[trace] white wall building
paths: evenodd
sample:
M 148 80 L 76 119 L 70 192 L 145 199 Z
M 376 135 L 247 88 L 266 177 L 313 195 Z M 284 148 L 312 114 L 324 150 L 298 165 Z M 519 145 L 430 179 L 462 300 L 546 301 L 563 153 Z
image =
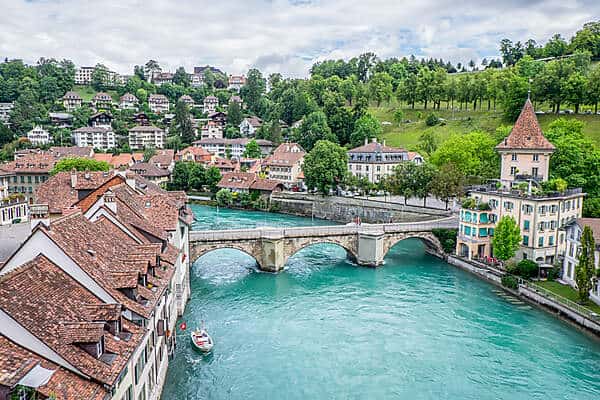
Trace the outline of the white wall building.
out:
M 206 96 L 203 102 L 203 112 L 206 114 L 215 112 L 219 104 L 219 101 L 217 97 L 213 96 Z
M 364 145 L 348 151 L 348 169 L 351 174 L 359 178 L 367 178 L 369 182 L 376 183 L 386 176 L 392 174 L 396 166 L 403 162 L 409 161 L 409 154 L 405 149 L 386 146 L 385 143 L 378 143 L 375 137 L 370 144 L 366 139 Z
M 91 83 L 92 79 L 92 75 L 95 69 L 95 67 L 81 67 L 76 70 L 75 77 L 75 84 L 80 85 L 87 85 Z
M 169 101 L 167 97 L 161 94 L 151 94 L 148 99 L 148 104 L 151 111 L 157 114 L 165 113 L 169 111 Z
M 27 133 L 27 139 L 35 146 L 41 146 L 46 145 L 50 143 L 51 137 L 49 132 L 38 125 L 28 132 Z
M 256 116 L 248 117 L 243 119 L 239 126 L 240 134 L 245 137 L 253 137 L 256 135 L 256 131 L 262 126 L 262 120 Z
M 194 146 L 201 147 L 210 153 L 219 157 L 226 157 L 229 151 L 232 158 L 240 159 L 246 148 L 246 146 L 251 139 L 246 138 L 228 139 L 222 138 L 224 139 L 203 139 L 193 143 Z M 258 139 L 256 141 L 260 148 L 263 155 L 269 155 L 273 149 L 273 143 L 267 140 Z
M 10 113 L 14 107 L 14 102 L 0 102 L 0 122 L 8 126 L 9 122 Z
M 93 147 L 94 149 L 107 150 L 115 148 L 116 144 L 115 135 L 112 129 L 101 127 L 83 127 L 77 129 L 72 132 L 72 138 L 76 146 L 81 147 Z
M 129 145 L 132 150 L 143 150 L 144 148 L 153 147 L 161 150 L 164 147 L 166 138 L 164 130 L 152 125 L 143 126 L 141 125 L 131 128 L 129 131 Z
M 596 269 L 600 268 L 600 218 L 579 218 L 566 227 L 566 246 L 563 263 L 562 276 L 562 280 L 576 289 L 576 268 L 579 262 L 579 258 L 581 251 L 581 237 L 585 226 L 589 226 L 592 231 L 596 247 L 594 251 L 594 257 Z M 591 299 L 598 304 L 600 304 L 600 286 L 597 279 L 596 279 L 592 290 L 590 294 Z

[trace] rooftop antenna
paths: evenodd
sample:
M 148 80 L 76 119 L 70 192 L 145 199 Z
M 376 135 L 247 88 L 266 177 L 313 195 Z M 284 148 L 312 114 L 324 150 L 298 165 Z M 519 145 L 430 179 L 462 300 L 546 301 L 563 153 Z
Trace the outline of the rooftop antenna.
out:
M 530 78 L 528 81 L 529 85 L 528 86 L 528 100 L 530 100 L 531 88 L 531 84 L 533 80 Z

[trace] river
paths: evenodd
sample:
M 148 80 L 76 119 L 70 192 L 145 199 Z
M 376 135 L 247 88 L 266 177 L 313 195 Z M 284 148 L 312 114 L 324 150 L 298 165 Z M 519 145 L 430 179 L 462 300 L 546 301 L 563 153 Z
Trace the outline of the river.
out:
M 276 275 L 256 272 L 251 257 L 235 250 L 220 250 L 204 255 L 193 266 L 191 274 L 192 296 L 183 318 L 191 328 L 203 319 L 216 343 L 212 355 L 203 356 L 192 349 L 188 338 L 181 331 L 175 357 L 171 362 L 162 399 L 265 399 L 303 400 L 338 399 L 478 399 L 600 399 L 600 343 L 542 310 L 530 306 L 488 284 L 425 253 L 423 244 L 415 238 L 398 243 L 387 255 L 384 266 L 377 269 L 359 267 L 346 260 L 345 251 L 333 245 L 315 245 L 302 250 L 289 260 L 285 271 Z M 275 214 L 217 209 L 193 205 L 197 229 L 223 229 L 258 226 L 298 226 L 328 222 Z

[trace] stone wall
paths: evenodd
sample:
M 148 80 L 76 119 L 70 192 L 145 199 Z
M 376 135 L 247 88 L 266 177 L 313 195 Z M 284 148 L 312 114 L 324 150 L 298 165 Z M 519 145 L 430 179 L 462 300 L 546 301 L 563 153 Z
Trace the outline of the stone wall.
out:
M 307 217 L 312 217 L 330 220 L 342 223 L 352 222 L 358 215 L 364 223 L 413 222 L 434 219 L 450 215 L 449 211 L 425 207 L 407 206 L 402 204 L 353 198 L 314 195 L 299 193 L 274 193 L 271 198 L 271 207 L 278 212 Z

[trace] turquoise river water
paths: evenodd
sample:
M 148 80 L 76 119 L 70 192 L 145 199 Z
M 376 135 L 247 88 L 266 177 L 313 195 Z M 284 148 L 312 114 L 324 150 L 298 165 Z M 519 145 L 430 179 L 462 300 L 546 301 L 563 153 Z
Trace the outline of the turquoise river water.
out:
M 180 332 L 177 350 L 169 370 L 162 399 L 285 399 L 478 399 L 600 399 L 600 343 L 550 315 L 504 294 L 492 286 L 425 253 L 420 240 L 410 239 L 397 244 L 387 256 L 385 266 L 375 270 L 359 267 L 346 260 L 344 250 L 333 245 L 316 245 L 303 249 L 289 260 L 285 271 L 276 275 L 256 272 L 251 257 L 234 250 L 218 250 L 201 257 L 193 266 L 191 276 L 192 296 L 183 318 L 191 328 L 203 319 L 216 344 L 211 355 L 205 357 L 193 350 L 187 335 Z M 197 218 L 195 229 L 224 229 L 265 225 L 278 226 L 300 226 L 327 222 L 266 213 L 236 211 L 193 206 Z

